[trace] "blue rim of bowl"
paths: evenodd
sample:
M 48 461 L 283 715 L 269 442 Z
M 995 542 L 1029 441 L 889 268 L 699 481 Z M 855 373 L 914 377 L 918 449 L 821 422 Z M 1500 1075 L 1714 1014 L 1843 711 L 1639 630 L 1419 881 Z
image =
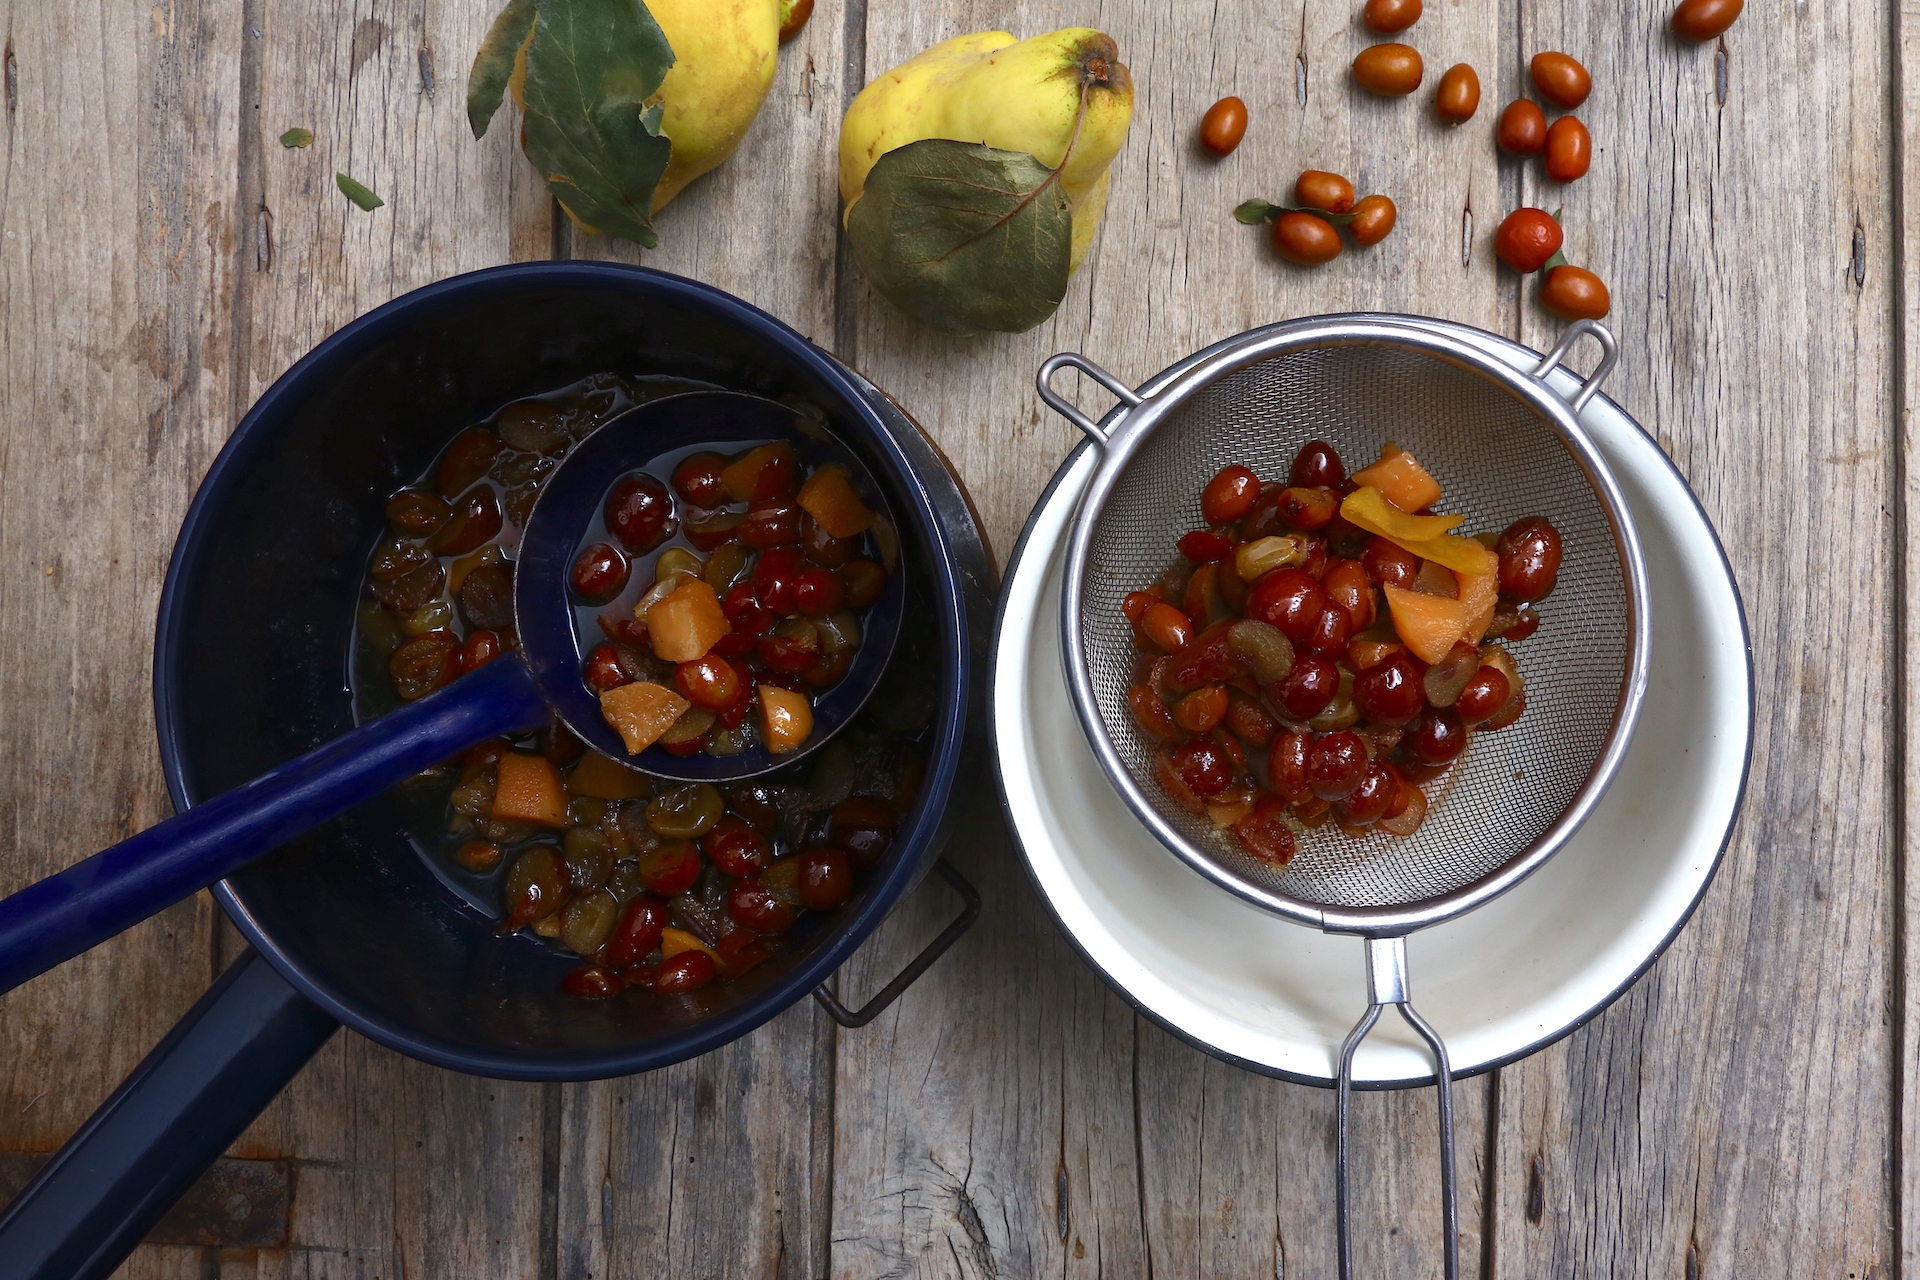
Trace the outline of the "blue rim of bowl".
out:
M 1690 484 L 1651 434 L 1607 394 L 1598 391 L 1593 398 L 1605 402 L 1651 444 L 1656 455 L 1684 491 L 1709 534 L 1735 601 L 1747 671 L 1747 734 L 1743 750 L 1739 795 L 1712 862 L 1693 898 L 1674 925 L 1632 973 L 1573 1022 L 1506 1055 L 1452 1074 L 1454 1080 L 1467 1079 L 1508 1066 L 1566 1038 L 1601 1014 L 1644 977 L 1686 927 L 1717 876 L 1733 836 L 1751 772 L 1756 704 L 1752 644 L 1744 600 L 1722 541 Z M 1093 972 L 1140 1015 L 1179 1040 L 1216 1059 L 1260 1075 L 1325 1089 L 1336 1087 L 1333 1079 L 1280 1069 L 1233 1055 L 1201 1040 L 1148 1008 L 1101 966 L 1066 925 L 1037 877 L 1011 814 L 1002 766 L 997 700 L 988 699 L 993 771 L 1002 809 L 1021 854 L 1020 865 L 1058 931 Z M 1091 442 L 1083 439 L 1061 462 L 1032 508 L 1002 574 L 1002 603 L 1023 562 L 1036 521 Z M 1463 323 L 1388 313 L 1347 313 L 1343 318 L 1410 320 L 1492 340 L 1511 351 L 1542 356 L 1509 338 Z M 1206 347 L 1153 375 L 1141 386 L 1157 389 L 1220 347 L 1239 342 L 1246 335 L 1238 334 Z M 1425 1087 L 1435 1083 L 1432 1076 L 1382 1081 L 1354 1081 L 1354 1088 L 1371 1091 Z M 1007 610 L 998 610 L 987 672 L 997 677 Z M 1563 371 L 1583 385 L 1585 380 L 1563 367 Z M 1119 404 L 1101 419 L 1123 409 Z
M 862 414 L 881 459 L 904 494 L 933 579 L 942 649 L 942 684 L 954 690 L 928 747 L 929 768 L 914 819 L 897 839 L 895 860 L 851 915 L 833 923 L 833 939 L 751 998 L 647 1049 L 537 1058 L 518 1053 L 485 1051 L 427 1036 L 336 989 L 289 954 L 242 903 L 227 880 L 214 885 L 214 895 L 243 934 L 301 994 L 334 1017 L 387 1047 L 437 1066 L 491 1078 L 537 1081 L 602 1079 L 653 1070 L 704 1054 L 752 1031 L 810 993 L 869 936 L 934 855 L 960 762 L 969 705 L 970 679 L 964 596 L 926 486 L 867 397 L 863 382 L 832 356 L 777 318 L 717 288 L 664 272 L 625 264 L 576 262 L 515 264 L 476 271 L 423 286 L 360 316 L 330 335 L 281 375 L 244 415 L 200 483 L 175 542 L 158 607 L 153 678 L 156 727 L 167 789 L 177 811 L 191 803 L 176 715 L 183 620 L 181 602 L 188 565 L 199 561 L 210 534 L 211 516 L 267 434 L 262 427 L 308 378 L 318 377 L 424 305 L 472 293 L 478 300 L 490 292 L 569 278 L 591 284 L 638 285 L 714 313 L 780 347 Z

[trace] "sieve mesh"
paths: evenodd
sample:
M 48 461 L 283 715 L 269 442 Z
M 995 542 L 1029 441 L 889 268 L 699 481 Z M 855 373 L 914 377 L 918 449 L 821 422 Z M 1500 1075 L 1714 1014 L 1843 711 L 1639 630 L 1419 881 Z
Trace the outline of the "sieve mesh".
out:
M 1499 869 L 1540 837 L 1574 801 L 1606 747 L 1630 659 L 1628 588 L 1606 506 L 1550 422 L 1534 406 L 1488 375 L 1423 351 L 1368 343 L 1286 351 L 1221 377 L 1172 410 L 1120 471 L 1092 530 L 1078 620 L 1094 702 L 1108 736 L 1141 795 L 1188 844 L 1232 877 L 1316 906 L 1401 907 L 1449 893 Z M 1562 535 L 1565 553 L 1555 592 L 1541 605 L 1542 625 L 1533 637 L 1510 648 L 1527 688 L 1528 710 L 1516 724 L 1500 732 L 1474 734 L 1468 751 L 1440 783 L 1429 783 L 1430 815 L 1414 836 L 1350 838 L 1330 824 L 1307 834 L 1289 865 L 1277 871 L 1243 854 L 1236 840 L 1166 798 L 1155 777 L 1155 744 L 1137 729 L 1125 698 L 1140 652 L 1120 607 L 1124 594 L 1154 582 L 1175 559 L 1178 536 L 1202 526 L 1200 490 L 1221 467 L 1241 462 L 1265 480 L 1283 480 L 1299 446 L 1314 438 L 1331 442 L 1351 470 L 1370 462 L 1388 439 L 1413 453 L 1446 487 L 1442 508 L 1467 516 L 1462 532 L 1498 531 L 1522 515 L 1548 515 Z

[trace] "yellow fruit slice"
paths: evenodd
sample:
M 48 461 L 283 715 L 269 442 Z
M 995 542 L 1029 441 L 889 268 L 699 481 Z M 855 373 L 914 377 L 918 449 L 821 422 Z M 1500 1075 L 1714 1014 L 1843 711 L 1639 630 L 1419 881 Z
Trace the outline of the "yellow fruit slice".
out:
M 1375 463 L 1353 474 L 1351 478 L 1357 486 L 1377 488 L 1395 506 L 1405 512 L 1414 512 L 1430 506 L 1441 498 L 1441 486 L 1410 453 L 1399 451 L 1385 455 L 1383 450 L 1383 457 Z
M 703 952 L 718 962 L 720 957 L 715 950 L 690 932 L 675 926 L 667 926 L 663 931 L 660 947 L 664 958 L 669 959 L 682 952 L 695 950 Z
M 650 607 L 645 618 L 655 655 L 663 660 L 676 663 L 693 661 L 705 655 L 719 638 L 729 633 L 730 629 L 714 588 L 703 580 L 694 578 L 684 582 L 670 594 Z
M 1458 602 L 1470 610 L 1464 640 L 1473 645 L 1479 644 L 1492 620 L 1496 610 L 1499 591 L 1497 573 L 1481 574 L 1458 574 Z
M 497 781 L 490 814 L 494 820 L 531 822 L 558 827 L 568 826 L 568 810 L 565 790 L 555 766 L 544 757 L 511 751 L 501 757 L 497 767 Z
M 1385 591 L 1395 631 L 1410 651 L 1429 664 L 1439 662 L 1467 632 L 1471 616 L 1468 605 L 1462 601 L 1386 586 Z
M 1464 522 L 1464 515 L 1421 516 L 1410 514 L 1390 501 L 1380 489 L 1368 486 L 1359 488 L 1342 501 L 1341 515 L 1356 526 L 1404 546 L 1441 537 Z
M 868 528 L 872 519 L 871 513 L 853 489 L 847 468 L 838 464 L 828 464 L 817 469 L 801 487 L 796 502 L 835 539 L 856 537 Z
M 599 695 L 603 717 L 620 735 L 628 751 L 637 754 L 649 747 L 680 718 L 692 703 L 673 690 L 653 682 L 634 682 L 604 691 Z
M 647 776 L 598 752 L 590 750 L 583 756 L 570 777 L 568 786 L 572 794 L 614 801 L 649 795 L 652 787 Z
M 1422 542 L 1407 542 L 1398 544 L 1421 557 L 1444 565 L 1460 576 L 1484 576 L 1497 574 L 1498 558 L 1474 539 L 1448 535 Z
M 763 683 L 758 688 L 763 720 L 763 735 L 769 752 L 777 755 L 796 750 L 811 733 L 814 720 L 811 703 L 806 695 Z
M 1475 540 L 1446 533 L 1465 521 L 1462 515 L 1415 517 L 1397 509 L 1377 490 L 1364 487 L 1347 496 L 1341 506 L 1341 516 L 1362 530 L 1384 537 L 1423 559 L 1434 560 L 1459 574 L 1482 575 L 1497 571 L 1497 557 Z

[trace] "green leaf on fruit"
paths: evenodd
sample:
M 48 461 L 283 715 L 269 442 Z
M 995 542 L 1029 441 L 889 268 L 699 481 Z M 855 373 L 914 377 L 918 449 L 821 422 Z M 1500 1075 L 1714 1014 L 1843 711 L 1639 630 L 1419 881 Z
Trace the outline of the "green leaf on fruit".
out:
M 1358 215 L 1351 212 L 1338 214 L 1314 207 L 1276 205 L 1260 199 L 1252 199 L 1235 208 L 1233 215 L 1238 221 L 1248 225 L 1271 224 L 1283 213 L 1295 212 L 1311 214 L 1337 226 L 1346 226 Z
M 292 149 L 309 147 L 314 139 L 311 131 L 305 128 L 296 127 L 288 130 L 278 137 L 283 148 Z
M 593 231 L 625 237 L 651 248 L 659 242 L 650 220 L 654 192 L 671 156 L 671 143 L 660 131 L 661 107 L 647 105 L 676 59 L 671 46 L 643 0 L 510 0 L 494 22 L 473 63 L 468 92 L 468 121 L 476 137 L 483 136 L 507 89 L 515 86 L 523 108 L 523 150 L 546 178 L 549 191 L 576 220 Z
M 653 193 L 670 159 L 671 142 L 659 132 L 660 110 L 648 110 L 647 101 L 658 89 L 675 57 L 663 32 L 641 0 L 537 0 L 537 17 L 526 53 L 524 129 L 527 155 L 548 178 L 548 189 L 576 219 L 597 231 L 622 236 L 650 248 L 659 243 L 650 221 Z
M 384 201 L 366 186 L 343 173 L 336 173 L 336 183 L 338 188 L 351 202 L 364 211 L 370 212 L 384 205 Z
M 535 0 L 511 0 L 496 17 L 472 64 L 467 95 L 467 111 L 471 130 L 476 140 L 484 136 L 509 84 L 518 52 L 532 31 L 535 19 Z
M 1569 265 L 1563 249 L 1557 251 L 1542 265 L 1541 272 L 1549 272 L 1556 267 Z M 1564 205 L 1554 211 L 1550 216 L 1557 226 L 1561 225 L 1560 220 Z
M 857 263 L 876 289 L 902 310 L 933 327 L 954 333 L 1023 332 L 1052 316 L 1067 291 L 1072 235 L 1072 207 L 1053 170 L 1030 154 L 944 139 L 923 139 L 884 153 L 873 167 L 860 198 L 849 209 L 847 229 Z

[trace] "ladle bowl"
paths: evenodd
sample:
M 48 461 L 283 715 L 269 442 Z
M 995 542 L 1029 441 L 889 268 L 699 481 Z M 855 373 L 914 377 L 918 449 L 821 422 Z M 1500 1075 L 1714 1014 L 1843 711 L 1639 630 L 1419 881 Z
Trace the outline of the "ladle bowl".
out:
M 788 406 L 758 396 L 726 391 L 693 391 L 649 402 L 620 414 L 568 451 L 530 512 L 519 547 L 514 582 L 515 623 L 524 661 L 547 704 L 581 740 L 617 761 L 630 759 L 623 743 L 602 716 L 597 696 L 582 679 L 583 659 L 599 638 L 581 638 L 568 589 L 568 570 L 611 483 L 674 451 L 715 444 L 754 445 L 777 439 L 793 440 L 804 463 L 835 462 L 848 468 L 868 504 L 883 506 L 877 486 L 856 455 L 818 424 Z M 656 745 L 631 758 L 632 764 L 655 776 L 685 781 L 736 782 L 800 760 L 824 744 L 860 710 L 879 682 L 897 639 L 906 591 L 897 567 L 862 620 L 861 643 L 843 679 L 815 695 L 813 732 L 796 749 L 776 755 L 759 742 L 736 754 L 675 756 Z

